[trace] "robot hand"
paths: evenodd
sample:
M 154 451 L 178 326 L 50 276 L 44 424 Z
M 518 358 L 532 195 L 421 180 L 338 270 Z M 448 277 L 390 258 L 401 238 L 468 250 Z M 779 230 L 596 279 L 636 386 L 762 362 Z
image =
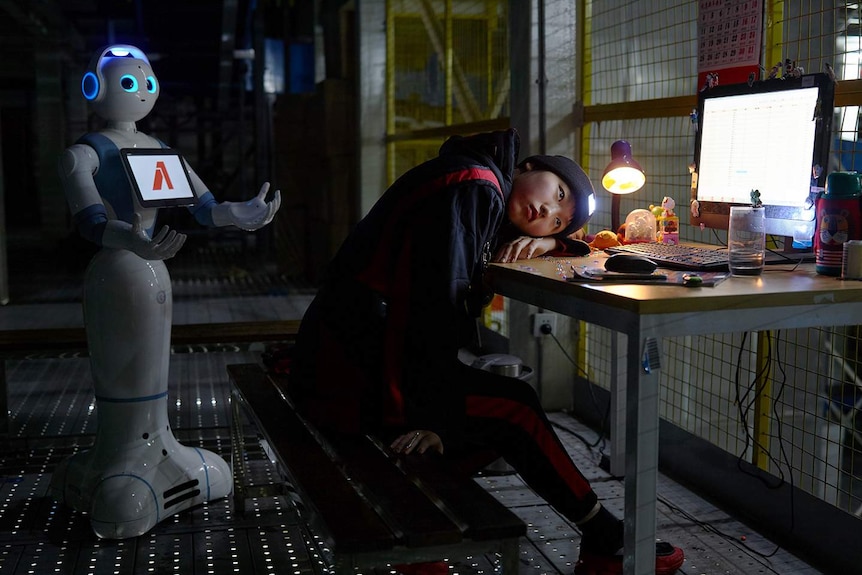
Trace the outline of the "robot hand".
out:
M 255 198 L 246 202 L 223 202 L 214 207 L 212 211 L 213 222 L 219 227 L 229 225 L 233 225 L 246 231 L 255 231 L 267 225 L 273 218 L 281 203 L 280 190 L 275 192 L 272 200 L 267 204 L 266 199 L 270 184 L 266 181 Z
M 107 223 L 102 240 L 102 245 L 109 248 L 124 249 L 131 251 L 143 259 L 148 260 L 164 260 L 173 257 L 183 245 L 186 239 L 186 235 L 172 230 L 167 226 L 163 226 L 155 236 L 151 239 L 143 228 L 141 221 L 141 215 L 136 213 L 132 224 L 119 220 L 112 220 Z

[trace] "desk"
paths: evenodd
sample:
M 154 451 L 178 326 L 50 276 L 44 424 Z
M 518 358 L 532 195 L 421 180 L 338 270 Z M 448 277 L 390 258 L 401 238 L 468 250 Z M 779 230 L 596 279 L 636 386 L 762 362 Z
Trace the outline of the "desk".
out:
M 621 353 L 611 373 L 611 425 L 617 430 L 612 441 L 611 467 L 625 470 L 625 547 L 624 574 L 629 575 L 648 575 L 654 572 L 659 413 L 658 372 L 660 365 L 649 359 L 660 357 L 662 337 L 856 324 L 862 315 L 862 282 L 842 280 L 816 274 L 813 264 L 806 264 L 791 272 L 788 266 L 768 266 L 762 276 L 752 277 L 731 277 L 715 287 L 688 288 L 683 286 L 576 283 L 565 281 L 572 276 L 571 265 L 601 265 L 602 254 L 583 258 L 542 258 L 507 264 L 492 264 L 488 271 L 488 280 L 496 293 L 616 331 Z

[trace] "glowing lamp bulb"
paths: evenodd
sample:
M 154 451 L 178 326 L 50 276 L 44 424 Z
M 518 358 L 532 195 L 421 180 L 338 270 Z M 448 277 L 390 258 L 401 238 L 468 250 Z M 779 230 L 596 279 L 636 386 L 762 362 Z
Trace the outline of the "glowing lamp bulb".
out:
M 612 159 L 605 170 L 602 179 L 602 186 L 612 194 L 628 194 L 639 190 L 645 183 L 645 175 L 643 169 L 633 158 L 630 144 L 623 140 L 617 140 L 612 146 L 611 151 Z

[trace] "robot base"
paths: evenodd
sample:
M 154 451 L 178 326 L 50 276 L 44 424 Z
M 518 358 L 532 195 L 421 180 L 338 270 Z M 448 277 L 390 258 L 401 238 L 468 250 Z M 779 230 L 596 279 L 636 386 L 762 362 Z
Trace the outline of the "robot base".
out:
M 77 453 L 60 464 L 54 472 L 49 490 L 53 497 L 75 509 L 89 514 L 92 528 L 99 538 L 124 539 L 144 534 L 165 518 L 196 505 L 230 495 L 232 486 L 232 477 L 228 464 L 217 455 L 209 451 L 181 445 L 174 437 L 163 415 L 157 431 L 118 442 L 116 431 L 106 438 L 112 427 L 109 422 L 119 417 L 129 420 L 140 419 L 143 410 L 151 415 L 157 413 L 166 414 L 166 396 L 143 404 L 108 404 L 99 406 L 100 422 L 96 443 L 92 449 Z

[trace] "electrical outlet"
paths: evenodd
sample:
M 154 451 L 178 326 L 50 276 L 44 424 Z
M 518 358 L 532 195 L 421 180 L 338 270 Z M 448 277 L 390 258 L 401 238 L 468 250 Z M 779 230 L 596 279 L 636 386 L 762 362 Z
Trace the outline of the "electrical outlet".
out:
M 552 313 L 537 313 L 533 315 L 533 327 L 532 332 L 533 336 L 538 337 L 552 333 L 556 334 L 556 314 Z

